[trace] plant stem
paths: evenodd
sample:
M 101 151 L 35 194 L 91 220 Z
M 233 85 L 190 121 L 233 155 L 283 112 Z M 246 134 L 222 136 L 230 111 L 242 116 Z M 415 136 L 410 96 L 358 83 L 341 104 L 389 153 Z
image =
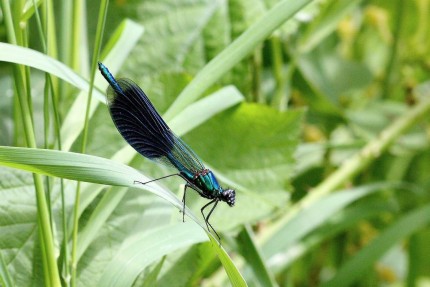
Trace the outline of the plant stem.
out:
M 280 40 L 278 36 L 273 36 L 270 40 L 271 53 L 272 59 L 272 68 L 276 86 L 275 90 L 274 95 L 271 101 L 271 105 L 275 108 L 281 111 L 286 111 L 288 102 L 288 97 L 286 93 L 286 86 L 287 84 L 286 77 L 283 66 L 284 64 L 282 52 L 282 45 Z
M 383 98 L 387 98 L 390 93 L 390 89 L 393 79 L 393 72 L 397 70 L 394 68 L 395 62 L 398 55 L 399 44 L 401 40 L 401 30 L 405 11 L 404 13 L 405 8 L 403 4 L 404 0 L 397 0 L 396 11 L 396 15 L 394 31 L 393 38 L 392 48 L 390 52 L 389 59 L 385 72 L 385 78 L 384 80 L 382 94 Z
M 55 256 L 55 252 L 48 208 L 45 195 L 41 176 L 37 174 L 33 174 L 34 183 L 36 196 L 38 223 L 44 270 L 45 286 L 61 286 L 59 274 Z M 28 104 L 28 99 L 30 87 L 26 86 L 26 80 L 28 71 L 19 65 L 14 65 L 14 72 L 15 85 L 21 112 L 27 146 L 31 148 L 36 148 L 36 142 L 34 133 L 33 122 L 31 117 L 30 108 Z M 18 45 L 17 35 L 13 25 L 14 25 L 13 19 L 9 4 L 7 0 L 0 1 L 6 27 L 9 42 L 15 45 Z M 23 10 L 19 8 L 19 13 Z
M 98 19 L 97 29 L 95 37 L 95 42 L 92 61 L 91 70 L 90 87 L 88 95 L 85 117 L 81 150 L 82 153 L 85 153 L 86 149 L 87 139 L 88 135 L 89 117 L 92 98 L 92 94 L 94 83 L 96 70 L 97 70 L 98 57 L 100 53 L 102 40 L 106 17 L 108 5 L 108 0 L 103 0 L 100 4 Z M 76 286 L 77 255 L 78 237 L 79 209 L 80 197 L 80 189 L 81 185 L 79 181 L 76 192 L 76 195 L 74 209 L 74 222 L 72 242 L 72 259 L 71 286 Z

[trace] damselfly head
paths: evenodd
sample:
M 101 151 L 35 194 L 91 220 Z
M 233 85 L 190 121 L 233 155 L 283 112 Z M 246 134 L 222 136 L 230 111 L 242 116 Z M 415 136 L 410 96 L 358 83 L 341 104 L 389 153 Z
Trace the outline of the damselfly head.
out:
M 221 200 L 226 202 L 230 207 L 234 206 L 235 202 L 235 190 L 231 189 L 226 189 L 222 191 L 222 193 Z

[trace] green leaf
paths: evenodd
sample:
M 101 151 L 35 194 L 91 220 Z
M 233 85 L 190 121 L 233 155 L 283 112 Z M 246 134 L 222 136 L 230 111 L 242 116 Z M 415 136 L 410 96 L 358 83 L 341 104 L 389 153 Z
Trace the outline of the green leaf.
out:
M 213 249 L 215 250 L 224 268 L 233 287 L 238 287 L 247 286 L 247 284 L 229 256 L 222 246 L 218 243 L 212 235 L 209 236 L 209 237 L 211 241 Z
M 239 234 L 237 241 L 238 245 L 238 249 L 241 254 L 245 259 L 247 263 L 252 269 L 252 276 L 259 284 L 259 286 L 277 286 L 273 274 L 269 270 L 266 265 L 266 264 L 261 255 L 261 253 L 255 242 L 252 231 L 249 226 L 245 226 Z
M 298 11 L 307 4 L 311 2 L 310 0 L 282 0 L 256 22 L 222 52 L 205 66 L 196 76 L 193 80 L 179 96 L 178 98 L 165 114 L 165 118 L 169 120 L 176 114 L 189 104 L 194 101 L 208 88 L 213 84 L 236 64 L 249 55 L 249 53 L 275 30 Z
M 177 254 L 177 256 L 169 256 L 169 262 L 167 262 L 165 266 L 167 270 L 162 276 L 158 282 L 158 286 L 163 287 L 167 287 L 175 285 L 182 286 L 195 286 L 201 283 L 202 278 L 210 278 L 209 275 L 221 266 L 211 242 L 206 242 L 204 243 L 195 245 L 183 254 Z M 177 274 L 181 274 L 182 275 L 178 278 Z
M 239 107 L 231 109 L 214 117 L 183 138 L 204 161 L 207 167 L 214 171 L 218 179 L 230 187 L 236 188 L 236 204 L 233 209 L 224 204 L 219 205 L 215 213 L 223 214 L 223 216 L 213 216 L 211 219 L 214 225 L 222 229 L 229 229 L 243 223 L 257 220 L 284 206 L 287 202 L 289 185 L 288 180 L 292 173 L 293 154 L 298 142 L 298 135 L 303 113 L 303 111 L 290 111 L 282 113 L 261 105 L 243 103 Z M 202 206 L 202 201 L 186 201 L 191 206 Z
M 8 267 L 3 257 L 2 252 L 0 249 L 0 280 L 1 286 L 8 287 L 10 287 L 15 286 L 8 270 Z
M 150 179 L 144 176 L 136 170 L 130 167 L 111 160 L 89 155 L 52 150 L 9 147 L 2 146 L 0 149 L 0 165 L 16 168 L 40 174 L 80 181 L 111 185 L 143 188 L 154 193 L 168 201 L 179 208 L 183 205 L 171 192 L 160 188 L 157 184 L 145 185 L 135 185 L 133 181 L 138 180 L 144 182 Z
M 204 64 L 200 53 L 192 53 L 193 48 L 195 48 L 203 29 L 211 18 L 220 2 L 216 1 L 201 0 L 197 1 L 185 2 L 170 0 L 163 0 L 159 1 L 132 1 L 125 7 L 119 4 L 116 8 L 127 13 L 132 19 L 145 26 L 145 36 L 141 39 L 130 57 L 133 60 L 126 63 L 124 71 L 130 77 L 139 83 L 143 77 L 153 77 L 157 75 L 181 71 L 185 65 L 185 61 L 189 60 L 186 66 L 196 68 Z M 187 58 L 191 54 L 191 59 Z
M 117 255 L 106 267 L 97 286 L 131 286 L 134 281 L 141 272 L 148 266 L 165 255 L 170 253 L 178 249 L 200 242 L 207 240 L 206 234 L 196 224 L 189 222 L 172 225 L 164 226 L 127 241 L 119 251 Z
M 77 248 L 77 261 L 79 259 L 98 235 L 98 231 L 101 229 L 108 219 L 117 208 L 121 200 L 125 197 L 128 190 L 124 188 L 113 187 L 103 194 L 102 198 L 93 211 L 90 217 L 83 228 L 79 231 L 79 244 Z
M 340 97 L 346 93 L 354 90 L 363 88 L 371 83 L 372 77 L 370 71 L 365 65 L 345 60 L 336 55 L 334 55 L 327 49 L 320 48 L 308 54 L 301 56 L 298 61 L 298 67 L 303 75 L 316 91 L 322 94 L 325 101 L 330 101 L 325 105 L 333 105 L 337 109 L 340 104 Z M 310 102 L 310 105 L 315 105 L 315 103 Z
M 122 250 L 132 238 L 140 238 L 146 234 L 151 234 L 152 237 L 157 237 L 157 229 L 170 226 L 173 224 L 183 224 L 182 219 L 182 214 L 177 210 L 172 208 L 171 204 L 161 198 L 137 188 L 127 190 L 122 196 L 118 204 L 112 200 L 112 204 L 106 204 L 115 191 L 122 191 L 115 187 L 109 192 L 101 194 L 102 198 L 98 197 L 86 209 L 80 217 L 80 227 L 87 231 L 78 235 L 80 245 L 81 240 L 89 239 L 90 243 L 84 250 L 78 249 L 83 252 L 78 264 L 79 274 L 79 285 L 86 286 L 91 285 L 99 281 L 107 266 Z M 109 210 L 107 218 L 100 212 L 104 205 L 110 209 L 116 204 L 113 211 Z M 179 250 L 169 254 L 169 259 L 176 254 Z M 185 216 L 187 222 L 191 223 L 194 221 Z M 195 237 L 192 232 L 188 236 Z M 104 221 L 100 227 L 99 221 Z M 110 196 L 104 197 L 110 192 Z M 94 223 L 94 229 L 91 228 Z
M 266 216 L 275 210 L 286 207 L 288 196 L 289 178 L 293 172 L 292 168 L 294 160 L 293 154 L 297 145 L 303 110 L 291 111 L 283 113 L 262 105 L 243 103 L 238 107 L 227 111 L 214 117 L 209 121 L 195 129 L 192 133 L 183 138 L 189 144 L 203 160 L 222 182 L 231 187 L 237 189 L 236 204 L 233 209 L 223 204 L 218 207 L 215 213 L 223 214 L 223 216 L 213 216 L 212 220 L 215 225 L 223 229 L 228 229 L 246 222 L 251 222 Z M 200 206 L 202 201 L 195 204 Z
M 335 31 L 338 26 L 340 21 L 347 15 L 358 5 L 361 0 L 355 0 L 351 1 L 328 1 L 323 4 L 322 10 L 317 17 L 310 22 L 299 41 L 300 41 L 298 49 L 301 53 L 306 53 L 310 51 L 320 44 L 326 37 Z
M 235 105 L 244 100 L 243 95 L 233 86 L 227 86 L 204 98 L 194 103 L 186 108 L 179 114 L 169 122 L 169 125 L 176 134 L 183 135 L 189 131 L 209 120 L 217 114 Z
M 65 81 L 83 91 L 88 92 L 89 90 L 89 83 L 67 66 L 57 60 L 35 50 L 5 43 L 0 43 L 0 61 L 7 62 L 29 66 L 41 70 L 57 77 Z M 103 102 L 105 97 L 99 90 L 94 90 L 94 97 Z
M 207 24 L 202 32 L 203 39 L 205 52 L 205 60 L 208 61 L 212 59 L 226 47 L 231 42 L 230 27 L 225 23 L 229 23 L 230 16 L 229 18 L 230 11 L 228 6 L 229 2 L 221 2 L 213 15 Z
M 14 169 L 0 167 L 0 239 L 1 255 L 3 259 L 0 275 L 2 278 L 6 287 L 9 281 L 9 286 L 43 286 L 44 280 L 41 261 L 42 257 L 40 249 L 36 243 L 39 237 L 37 230 L 37 213 L 36 200 L 34 194 L 33 180 L 29 173 Z
M 145 274 L 145 279 L 142 285 L 142 287 L 151 287 L 157 285 L 157 280 L 164 263 L 166 257 L 163 257 L 160 261 L 149 274 Z
M 137 179 L 143 181 L 147 181 L 148 179 L 132 168 L 114 161 L 92 156 L 67 152 L 23 148 L 5 147 L 0 147 L 0 165 L 23 169 L 29 171 L 59 177 L 82 181 L 105 184 L 142 188 L 152 192 L 181 209 L 182 205 L 181 201 L 168 191 L 161 188 L 157 184 L 145 185 L 134 185 L 133 181 Z M 118 214 L 118 207 L 116 203 L 121 200 L 124 194 L 114 190 L 105 195 L 99 206 L 97 206 L 96 212 L 91 214 L 90 220 L 81 232 L 80 245 L 78 252 L 80 257 L 91 243 L 97 249 L 103 246 L 112 248 L 112 241 L 107 241 L 97 242 L 96 239 L 100 228 L 112 212 L 114 207 Z M 202 242 L 202 235 L 196 236 L 196 232 L 186 232 L 187 238 L 186 243 L 190 240 L 198 240 L 193 242 Z M 79 264 L 87 264 L 89 259 L 82 257 Z M 95 263 L 94 252 L 94 248 L 91 250 L 91 262 Z M 198 223 L 200 222 L 193 215 L 186 211 L 189 216 Z M 88 266 L 88 270 L 98 266 L 98 264 Z M 151 228 L 146 227 L 144 230 L 151 232 Z M 169 219 L 171 210 L 167 208 Z M 158 222 L 161 227 L 166 223 Z M 117 216 L 113 216 L 110 220 L 114 220 Z M 178 241 L 176 245 L 185 243 Z M 81 276 L 87 278 L 85 272 Z M 130 213 L 129 207 L 125 212 Z M 205 234 L 200 227 L 201 234 Z M 157 214 L 157 218 L 160 218 L 160 214 Z M 107 234 L 112 234 L 112 230 Z M 126 235 L 121 232 L 121 236 Z M 169 243 L 168 246 L 174 246 Z M 106 206 L 106 210 L 102 209 Z M 138 208 L 141 209 L 142 205 Z

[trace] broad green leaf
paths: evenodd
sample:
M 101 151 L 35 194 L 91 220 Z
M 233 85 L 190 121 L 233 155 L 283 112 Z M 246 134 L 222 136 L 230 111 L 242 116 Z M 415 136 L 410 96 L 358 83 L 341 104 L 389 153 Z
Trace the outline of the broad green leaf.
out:
M 176 254 L 169 256 L 169 261 L 165 263 L 166 272 L 163 274 L 158 282 L 158 286 L 163 287 L 167 287 L 175 285 L 182 286 L 194 286 L 199 284 L 203 278 L 207 278 L 211 271 L 219 268 L 221 264 L 214 249 L 211 242 L 207 242 L 195 245 L 183 254 Z M 181 274 L 180 278 L 176 274 Z
M 227 111 L 214 117 L 209 121 L 195 129 L 192 133 L 183 138 L 191 146 L 207 165 L 226 186 L 236 189 L 236 204 L 233 209 L 223 204 L 218 207 L 211 219 L 215 226 L 222 229 L 230 229 L 245 222 L 252 222 L 287 206 L 289 184 L 288 180 L 292 173 L 293 154 L 298 142 L 299 129 L 304 111 L 290 111 L 283 113 L 261 105 L 243 103 L 238 107 Z M 192 205 L 202 206 L 202 201 Z
M 148 181 L 145 177 L 135 170 L 129 167 L 110 160 L 87 155 L 63 152 L 59 151 L 22 148 L 4 147 L 0 147 L 0 164 L 11 167 L 18 168 L 33 172 L 76 180 L 115 185 L 142 188 L 152 192 L 163 198 L 182 210 L 182 204 L 174 195 L 154 184 L 146 186 L 132 184 L 135 179 L 143 181 Z M 108 196 L 105 204 L 100 205 L 108 207 L 107 214 L 100 209 L 101 214 L 94 213 L 95 220 L 89 220 L 90 225 L 89 229 L 84 228 L 82 240 L 82 245 L 79 250 L 80 256 L 95 236 L 97 228 L 104 222 L 111 211 L 110 206 L 115 205 L 115 199 L 122 196 L 112 192 L 113 200 Z M 105 247 L 110 247 L 112 252 L 112 242 L 108 242 L 102 241 L 102 243 L 95 241 L 95 245 L 90 254 L 92 254 L 90 262 L 84 256 L 82 263 L 89 262 L 96 263 L 94 252 L 103 246 L 102 250 L 109 250 Z M 194 240 L 196 237 L 188 233 L 189 240 Z M 145 226 L 142 230 L 151 231 L 150 226 Z M 196 221 L 196 218 L 187 212 L 187 215 Z M 112 230 L 107 230 L 110 232 L 104 236 L 112 234 Z M 129 208 L 125 210 L 126 214 L 130 212 Z M 150 220 L 146 221 L 155 223 L 158 221 Z M 89 266 L 88 271 L 94 267 Z M 168 209 L 168 215 L 172 210 Z M 80 276 L 86 276 L 85 272 Z M 161 218 L 158 213 L 157 218 Z M 115 220 L 115 216 L 110 220 Z M 91 230 L 92 226 L 96 230 Z M 120 233 L 123 237 L 125 233 Z M 142 205 L 138 206 L 141 210 Z M 170 219 L 170 215 L 166 218 Z M 31 217 L 33 221 L 35 217 Z M 118 206 L 116 210 L 118 213 Z
M 15 285 L 8 270 L 8 267 L 3 257 L 2 252 L 0 249 L 0 282 L 2 286 L 6 287 L 10 287 L 15 286 Z
M 182 225 L 182 214 L 177 209 L 173 209 L 169 203 L 161 198 L 137 188 L 133 189 L 128 189 L 122 196 L 118 204 L 114 201 L 108 201 L 112 196 L 114 192 L 119 190 L 114 187 L 110 193 L 110 197 L 103 193 L 103 198 L 96 198 L 92 205 L 88 206 L 80 219 L 80 226 L 86 230 L 79 234 L 79 242 L 85 239 L 91 243 L 79 249 L 81 255 L 78 266 L 79 270 L 79 285 L 86 286 L 91 285 L 99 281 L 109 262 L 113 261 L 115 257 L 121 253 L 122 248 L 126 247 L 128 242 L 134 238 L 148 236 L 158 238 L 157 231 L 161 228 L 168 228 L 175 224 Z M 187 223 L 194 223 L 187 215 L 185 219 Z M 104 214 L 102 208 L 105 206 L 110 209 Z M 190 232 L 189 237 L 195 238 L 194 234 Z M 110 210 L 115 203 L 114 210 Z M 178 240 L 175 244 L 181 244 Z M 181 251 L 171 251 L 175 253 Z M 98 224 L 102 221 L 102 225 Z M 94 229 L 90 228 L 94 225 Z
M 227 1 L 229 16 L 228 20 L 232 40 L 234 40 L 242 34 L 255 22 L 259 19 L 267 12 L 264 1 L 258 0 L 235 0 L 231 1 Z M 254 70 L 257 74 L 260 69 L 254 57 L 261 55 L 261 49 L 262 45 L 257 47 L 253 53 L 251 52 L 239 62 L 232 67 L 228 74 L 230 81 L 249 99 L 251 98 L 251 94 L 256 94 L 254 89 L 258 82 L 255 77 L 256 76 L 249 72 Z
M 18 170 L 0 167 L 0 240 L 2 262 L 0 262 L 2 271 L 1 275 L 5 285 L 12 282 L 15 284 L 8 286 L 35 286 L 44 284 L 41 261 L 42 257 L 40 249 L 36 243 L 39 235 L 37 231 L 37 211 L 32 178 L 28 173 Z
M 107 220 L 117 208 L 121 200 L 123 199 L 127 192 L 127 188 L 112 187 L 108 191 L 104 193 L 102 198 L 93 211 L 88 221 L 79 233 L 79 244 L 77 252 L 77 256 L 78 260 L 97 236 L 99 231 L 103 226 Z
M 231 41 L 231 37 L 230 28 L 227 24 L 229 24 L 230 14 L 230 10 L 228 6 L 229 2 L 221 0 L 216 10 L 202 32 L 203 39 L 205 52 L 205 60 L 208 61 L 212 59 L 228 45 Z
M 161 258 L 165 255 L 170 253 L 178 249 L 200 242 L 207 240 L 206 234 L 194 223 L 189 222 L 185 223 L 178 223 L 172 226 L 165 226 L 143 235 L 126 241 L 117 255 L 107 266 L 97 286 L 131 286 L 134 281 L 141 272 L 150 264 Z
M 212 16 L 219 4 L 219 1 L 202 0 L 186 2 L 181 2 L 170 0 L 163 0 L 159 1 L 132 1 L 128 3 L 127 7 L 117 6 L 116 9 L 126 12 L 130 18 L 145 26 L 145 36 L 140 41 L 130 57 L 133 60 L 126 62 L 124 71 L 128 77 L 134 78 L 136 82 L 140 83 L 142 78 L 155 76 L 164 73 L 175 73 L 181 71 L 184 66 L 198 68 L 204 64 L 201 53 L 195 53 L 196 44 L 202 31 Z M 192 58 L 187 58 L 189 54 Z

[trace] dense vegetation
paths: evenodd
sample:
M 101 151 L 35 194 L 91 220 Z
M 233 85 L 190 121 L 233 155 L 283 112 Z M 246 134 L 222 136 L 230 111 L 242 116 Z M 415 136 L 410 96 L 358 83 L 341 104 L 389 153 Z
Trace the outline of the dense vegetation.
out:
M 0 61 L 0 286 L 227 286 L 422 286 L 429 284 L 430 200 L 430 125 L 430 52 L 430 0 L 401 1 L 360 0 L 218 0 L 75 1 L 67 0 L 0 0 Z M 170 169 L 146 160 L 125 143 L 111 121 L 104 96 L 107 83 L 97 71 L 97 61 L 102 61 L 115 76 L 131 78 L 141 86 L 176 134 L 182 137 L 217 175 L 223 185 L 236 189 L 236 206 L 219 205 L 210 220 L 222 237 L 221 247 L 206 230 L 199 209 L 208 201 L 188 192 L 186 222 L 182 223 L 181 204 L 184 182 L 179 178 L 171 178 L 148 185 L 135 185 L 134 180 L 144 181 L 173 173 Z

